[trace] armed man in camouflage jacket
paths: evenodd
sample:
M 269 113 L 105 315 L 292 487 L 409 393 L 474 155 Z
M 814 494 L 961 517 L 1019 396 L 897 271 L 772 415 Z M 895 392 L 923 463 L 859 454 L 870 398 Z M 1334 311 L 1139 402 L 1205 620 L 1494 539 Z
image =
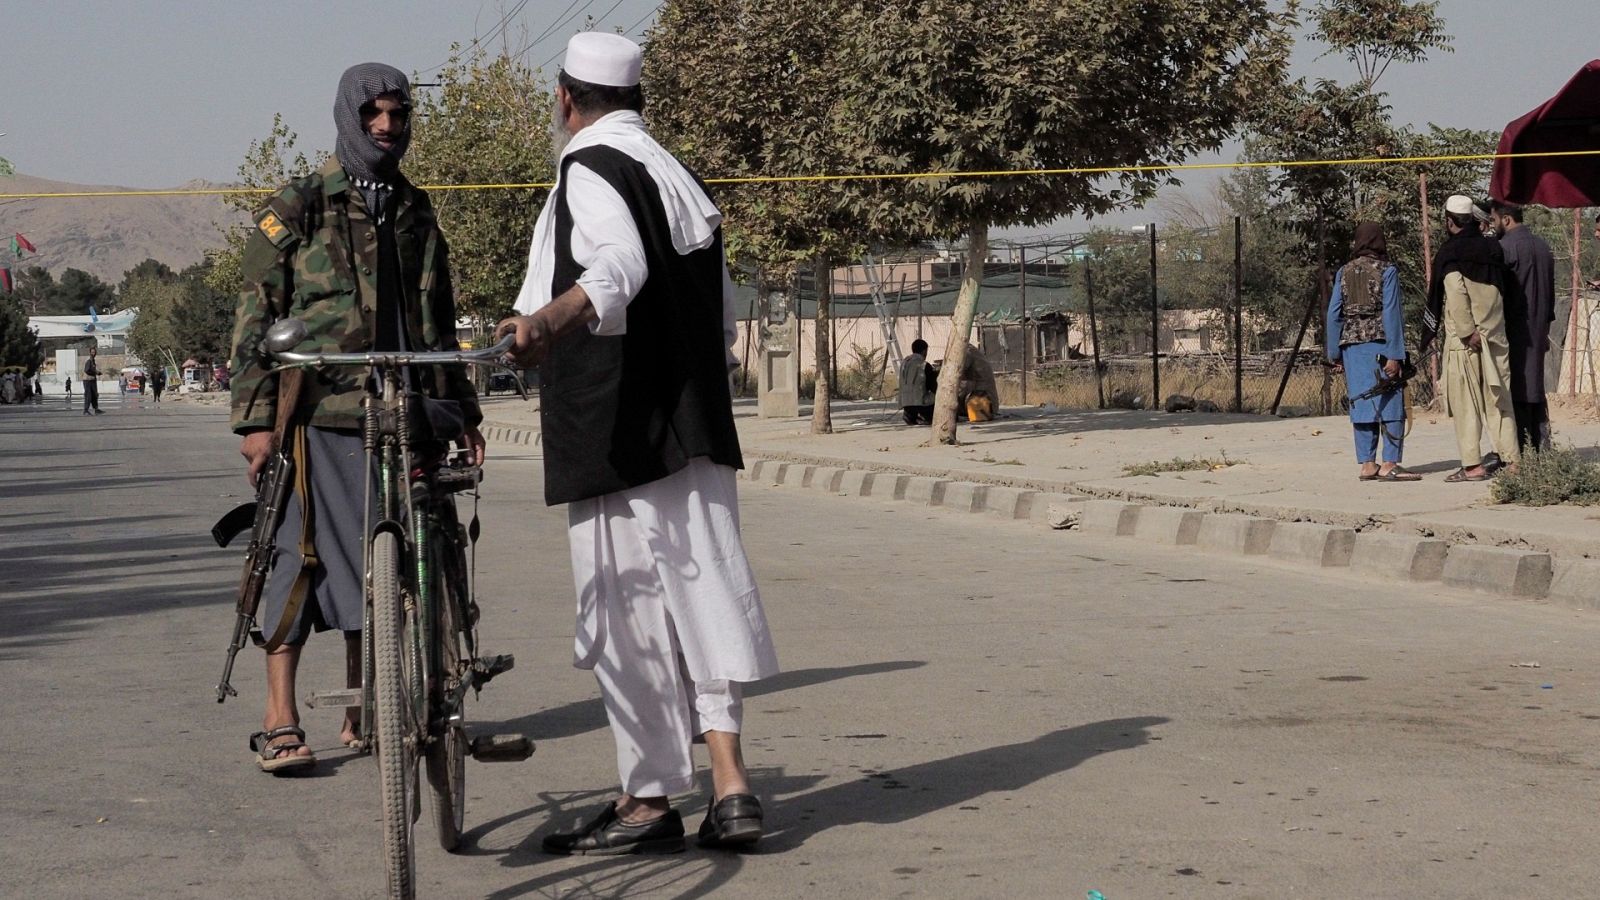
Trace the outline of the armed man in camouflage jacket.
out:
M 411 138 L 409 84 L 402 72 L 386 65 L 366 62 L 344 72 L 335 105 L 337 152 L 319 171 L 291 182 L 259 209 L 241 261 L 244 288 L 238 303 L 232 355 L 232 428 L 240 435 L 252 485 L 271 453 L 278 394 L 259 356 L 259 343 L 273 320 L 300 317 L 310 332 L 299 351 L 431 350 L 456 349 L 456 316 L 445 243 L 427 195 L 408 182 L 397 168 Z M 362 369 L 308 371 L 293 415 L 304 441 L 302 465 L 312 503 L 307 517 L 297 490 L 286 506 L 257 619 L 267 640 L 267 701 L 263 729 L 250 739 L 260 768 L 278 774 L 315 764 L 298 723 L 294 692 L 300 649 L 311 630 L 339 629 L 345 634 L 349 686 L 359 686 L 363 591 L 363 495 L 371 476 L 360 437 Z M 484 441 L 476 426 L 482 420 L 473 388 L 461 366 L 412 372 L 413 388 L 430 397 L 459 403 L 466 427 L 459 439 L 482 462 Z M 298 592 L 293 587 L 303 568 L 299 544 L 303 529 L 310 533 L 316 561 Z M 358 740 L 356 715 L 347 711 L 341 742 L 349 745 Z

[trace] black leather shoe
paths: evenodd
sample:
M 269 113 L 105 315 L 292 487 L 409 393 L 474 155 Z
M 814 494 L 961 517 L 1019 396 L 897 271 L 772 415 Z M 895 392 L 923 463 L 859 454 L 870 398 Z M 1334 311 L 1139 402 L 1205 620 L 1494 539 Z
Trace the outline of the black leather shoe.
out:
M 627 824 L 619 818 L 614 804 L 609 804 L 597 818 L 578 832 L 548 834 L 542 841 L 545 852 L 566 855 L 613 855 L 682 852 L 685 848 L 684 829 L 680 814 L 675 810 L 670 810 L 659 818 L 641 824 Z
M 731 794 L 709 805 L 706 817 L 699 829 L 697 841 L 702 847 L 747 847 L 759 840 L 763 833 L 763 813 L 759 800 L 751 794 Z

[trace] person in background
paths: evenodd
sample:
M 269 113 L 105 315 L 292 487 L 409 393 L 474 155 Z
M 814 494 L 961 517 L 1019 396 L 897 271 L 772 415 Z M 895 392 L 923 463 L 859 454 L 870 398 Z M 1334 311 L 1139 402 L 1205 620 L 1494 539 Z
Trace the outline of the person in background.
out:
M 84 398 L 83 415 L 98 415 L 102 412 L 99 407 L 98 386 L 98 377 L 100 372 L 97 360 L 97 348 L 91 347 L 89 351 L 89 355 L 83 367 L 83 394 Z
M 912 342 L 912 353 L 902 360 L 899 370 L 898 402 L 902 409 L 905 423 L 909 425 L 931 424 L 937 374 L 926 358 L 928 344 L 920 338 Z
M 1488 480 L 1501 463 L 1514 466 L 1520 458 L 1511 393 L 1510 354 L 1502 289 L 1509 277 L 1500 245 L 1479 231 L 1470 198 L 1456 194 L 1446 201 L 1445 218 L 1449 236 L 1436 254 L 1425 314 L 1426 340 L 1441 339 L 1446 408 L 1454 423 L 1460 457 L 1460 468 L 1443 480 L 1451 483 Z M 1485 433 L 1499 457 L 1494 461 L 1485 460 L 1480 447 Z
M 1510 276 L 1506 282 L 1506 326 L 1509 343 L 1513 406 L 1519 446 L 1523 451 L 1547 449 L 1549 440 L 1545 377 L 1545 358 L 1550 342 L 1550 331 L 1554 318 L 1554 259 L 1550 245 L 1523 224 L 1524 210 L 1520 205 L 1498 201 L 1493 202 L 1494 225 Z
M 1405 427 L 1405 397 L 1399 381 L 1405 356 L 1403 314 L 1398 268 L 1388 259 L 1386 239 L 1380 224 L 1373 222 L 1357 222 L 1350 261 L 1336 273 L 1327 314 L 1327 358 L 1337 371 L 1344 372 L 1361 481 L 1418 481 L 1422 477 L 1401 467 Z M 1382 463 L 1378 462 L 1381 437 Z

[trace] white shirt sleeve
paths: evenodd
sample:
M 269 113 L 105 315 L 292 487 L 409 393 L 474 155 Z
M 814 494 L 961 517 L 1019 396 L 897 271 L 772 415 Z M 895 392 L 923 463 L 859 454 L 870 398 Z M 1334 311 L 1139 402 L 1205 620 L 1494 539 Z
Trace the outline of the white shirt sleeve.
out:
M 576 283 L 583 288 L 599 318 L 589 326 L 593 335 L 618 336 L 626 334 L 626 308 L 642 287 L 648 275 L 648 267 L 637 225 L 625 201 L 602 177 L 574 161 L 566 171 L 566 198 L 573 222 L 571 249 L 574 262 L 586 270 Z

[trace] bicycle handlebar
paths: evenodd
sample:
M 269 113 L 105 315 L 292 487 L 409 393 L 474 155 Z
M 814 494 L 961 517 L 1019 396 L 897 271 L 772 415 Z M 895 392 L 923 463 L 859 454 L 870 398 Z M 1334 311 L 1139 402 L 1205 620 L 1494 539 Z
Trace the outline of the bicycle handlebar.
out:
M 503 365 L 503 357 L 513 348 L 514 336 L 508 335 L 493 346 L 480 350 L 433 351 L 417 352 L 384 351 L 324 353 L 320 352 L 305 353 L 286 351 L 269 353 L 275 363 L 281 366 L 300 365 L 329 366 L 375 366 L 396 367 L 414 365 L 466 364 L 475 365 Z

